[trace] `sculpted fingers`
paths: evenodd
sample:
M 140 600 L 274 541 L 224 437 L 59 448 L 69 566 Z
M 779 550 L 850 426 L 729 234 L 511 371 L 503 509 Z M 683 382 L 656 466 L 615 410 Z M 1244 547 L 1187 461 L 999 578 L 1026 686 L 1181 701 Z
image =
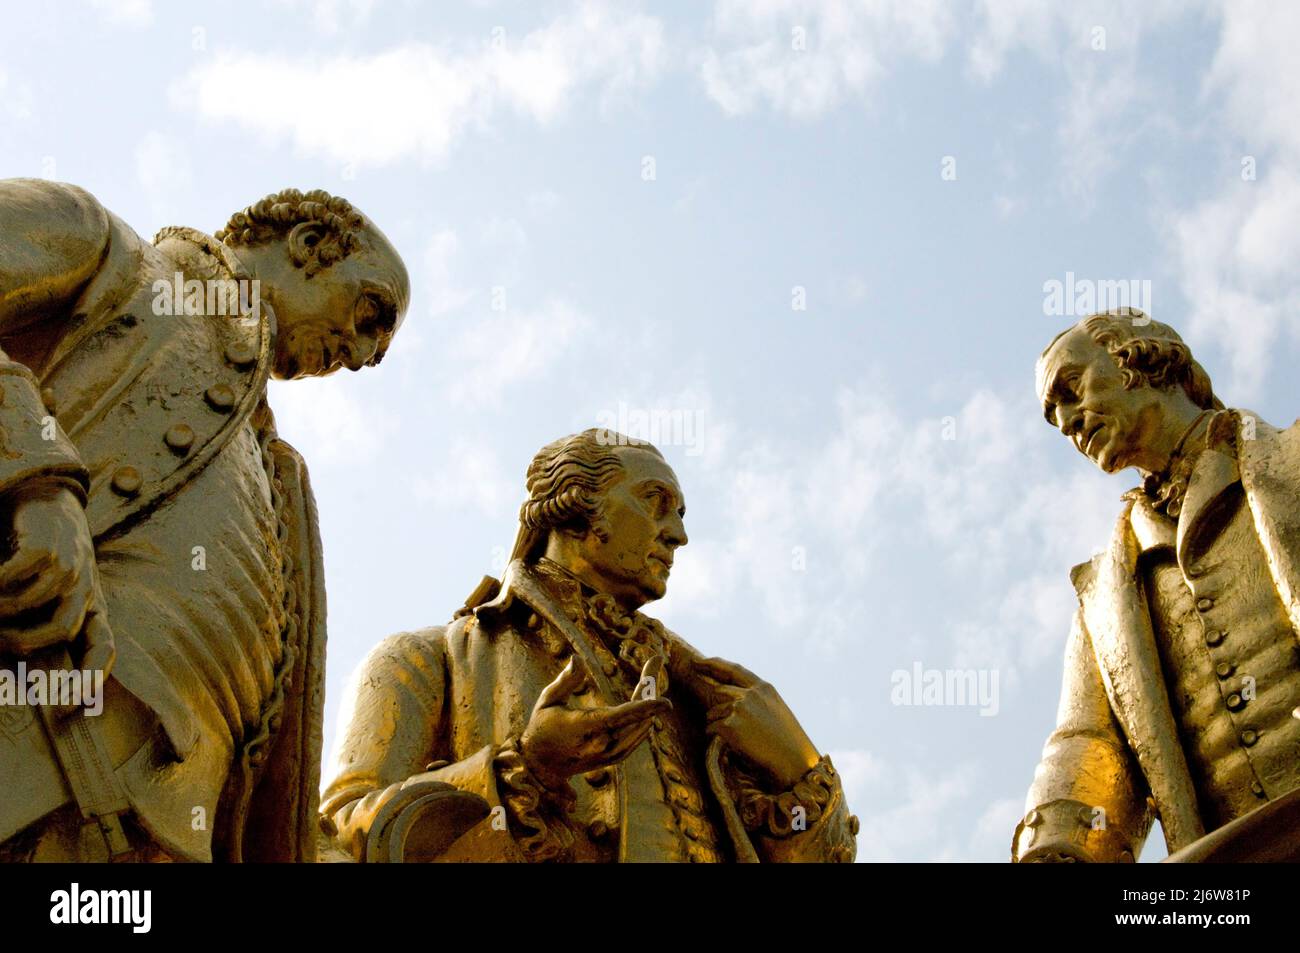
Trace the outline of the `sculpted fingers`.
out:
M 649 721 L 628 727 L 614 733 L 611 737 L 611 743 L 604 753 L 607 762 L 611 762 L 620 760 L 642 743 L 648 736 L 653 726 L 653 721 Z
M 0 615 L 10 615 L 36 607 L 54 598 L 61 580 L 50 572 L 55 562 L 54 554 L 46 547 L 31 547 L 22 549 L 0 567 Z
M 13 591 L 0 592 L 0 617 L 9 617 L 34 610 L 53 601 L 72 585 L 76 577 L 76 569 L 58 566 L 51 561 L 46 569 L 33 578 L 27 579 L 25 585 Z
M 585 683 L 586 675 L 575 656 L 570 658 L 564 669 L 557 676 L 541 693 L 535 705 L 536 710 L 563 704 L 565 700 Z
M 83 669 L 94 671 L 102 671 L 107 678 L 114 664 L 116 651 L 112 632 L 102 611 L 96 611 L 88 616 L 85 627 L 86 649 L 81 665 Z
M 715 727 L 715 723 L 730 717 L 734 710 L 734 701 L 727 700 L 709 709 L 706 720 L 709 727 L 711 728 Z
M 601 711 L 595 714 L 603 730 L 610 732 L 641 723 L 650 723 L 654 716 L 664 714 L 672 709 L 671 702 L 664 698 L 657 698 L 624 703 Z
M 42 645 L 47 645 L 74 640 L 80 633 L 91 607 L 94 588 L 92 579 L 82 578 L 62 599 L 49 619 L 42 623 L 25 627 L 20 637 L 25 642 Z

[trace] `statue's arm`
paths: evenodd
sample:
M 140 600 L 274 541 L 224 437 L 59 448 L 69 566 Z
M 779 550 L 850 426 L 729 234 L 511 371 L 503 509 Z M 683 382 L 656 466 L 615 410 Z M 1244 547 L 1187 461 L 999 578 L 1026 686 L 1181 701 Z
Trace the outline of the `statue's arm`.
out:
M 824 755 L 787 790 L 772 790 L 773 781 L 746 759 L 733 753 L 722 739 L 715 736 L 705 759 L 711 788 L 721 807 L 732 837 L 741 846 L 746 840 L 753 851 L 748 860 L 766 862 L 852 862 L 856 855 L 856 837 L 859 827 L 858 818 L 849 813 L 841 780 L 828 755 Z M 732 665 L 717 659 L 709 660 L 676 633 L 666 632 L 669 646 L 669 666 L 674 683 L 684 686 L 706 709 L 717 703 L 716 681 L 704 675 L 701 665 Z
M 1056 727 L 1048 739 L 1026 800 L 1027 813 L 1014 832 L 1012 851 L 1014 861 L 1081 861 L 1100 862 L 1133 861 L 1139 854 L 1153 821 L 1146 786 L 1111 708 L 1082 615 L 1077 612 L 1067 645 L 1064 677 Z
M 107 252 L 111 236 L 110 215 L 94 197 L 76 186 L 34 179 L 0 179 L 0 300 L 0 336 L 5 336 L 70 305 L 99 268 Z
M 335 776 L 323 793 L 321 812 L 333 827 L 335 842 L 358 860 L 393 859 L 394 845 L 389 843 L 395 822 L 408 810 L 428 810 L 420 803 L 429 795 L 448 790 L 480 787 L 486 773 L 474 758 L 457 766 L 459 776 L 443 771 L 438 779 L 431 778 L 428 766 L 445 759 L 449 745 L 444 715 L 449 685 L 442 629 L 399 634 L 383 641 L 369 654 L 357 674 L 345 714 L 346 726 L 335 753 Z
M 850 814 L 840 778 L 827 755 L 788 790 L 768 794 L 749 772 L 733 769 L 731 785 L 733 800 L 759 859 L 767 863 L 793 863 L 852 862 L 856 855 L 856 837 L 859 827 L 858 818 Z
M 39 379 L 24 361 L 50 348 L 77 295 L 96 272 L 110 240 L 109 216 L 93 198 L 75 187 L 34 180 L 0 180 L 0 496 L 10 516 L 0 531 L 11 539 L 12 554 L 0 567 L 0 588 L 8 593 L 0 610 L 0 652 L 24 656 L 74 641 L 84 633 L 84 648 L 77 665 L 108 672 L 115 653 L 99 587 L 92 537 L 83 508 L 89 487 L 89 473 L 43 395 Z M 51 664 L 62 664 L 56 653 Z
M 110 239 L 109 215 L 93 197 L 75 186 L 32 179 L 0 180 L 0 339 L 10 339 L 25 332 L 35 333 L 42 320 L 66 311 L 100 265 Z M 42 401 L 40 383 L 29 368 L 0 349 L 0 494 L 8 493 L 21 485 L 31 485 L 36 478 L 64 484 L 83 500 L 88 477 L 77 454 Z
M 321 810 L 339 846 L 358 860 L 423 861 L 439 859 L 451 844 L 469 833 L 457 847 L 458 859 L 527 860 L 511 832 L 517 830 L 510 780 L 508 745 L 489 744 L 468 756 L 453 761 L 447 710 L 450 689 L 445 630 L 439 628 L 395 636 L 380 644 L 364 662 L 356 678 L 344 732 L 335 754 L 335 776 L 323 793 Z

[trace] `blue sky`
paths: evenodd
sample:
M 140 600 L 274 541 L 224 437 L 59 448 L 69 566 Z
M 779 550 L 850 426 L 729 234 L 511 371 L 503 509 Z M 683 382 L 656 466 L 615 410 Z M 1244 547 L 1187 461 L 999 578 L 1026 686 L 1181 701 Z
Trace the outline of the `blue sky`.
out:
M 145 236 L 170 223 L 216 230 L 234 210 L 287 185 L 342 193 L 378 222 L 403 254 L 414 280 L 413 310 L 381 369 L 271 389 L 282 434 L 307 456 L 320 509 L 330 596 L 329 742 L 346 678 L 373 643 L 395 631 L 443 622 L 510 547 L 528 459 L 545 441 L 585 427 L 658 411 L 660 445 L 685 486 L 691 542 L 678 556 L 668 599 L 648 609 L 702 650 L 737 660 L 772 681 L 845 776 L 864 860 L 1004 860 L 1041 745 L 1053 722 L 1073 598 L 1067 571 L 1103 543 L 1133 476 L 1104 477 L 1043 424 L 1031 387 L 1036 354 L 1074 316 L 1043 313 L 1047 281 L 1149 281 L 1151 314 L 1180 328 L 1226 400 L 1280 425 L 1294 420 L 1300 219 L 1300 67 L 1292 54 L 1300 8 L 1280 2 L 1099 3 L 753 0 L 749 2 L 421 4 L 391 0 L 203 5 L 126 1 L 12 6 L 0 42 L 0 176 L 43 176 L 82 184 Z M 996 673 L 998 711 L 892 704 L 891 674 L 915 666 Z M 1158 834 L 1143 859 L 1162 856 Z

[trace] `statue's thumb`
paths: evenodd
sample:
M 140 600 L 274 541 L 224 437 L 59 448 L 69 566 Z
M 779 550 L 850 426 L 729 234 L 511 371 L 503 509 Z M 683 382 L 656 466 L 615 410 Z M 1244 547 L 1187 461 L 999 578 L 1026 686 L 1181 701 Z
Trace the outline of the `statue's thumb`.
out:
M 586 675 L 579 663 L 575 655 L 559 674 L 542 692 L 535 707 L 543 708 L 561 704 L 586 681 Z
M 84 630 L 86 649 L 81 662 L 81 668 L 90 671 L 100 671 L 106 679 L 115 663 L 116 650 L 111 629 L 100 613 L 96 612 L 88 617 Z

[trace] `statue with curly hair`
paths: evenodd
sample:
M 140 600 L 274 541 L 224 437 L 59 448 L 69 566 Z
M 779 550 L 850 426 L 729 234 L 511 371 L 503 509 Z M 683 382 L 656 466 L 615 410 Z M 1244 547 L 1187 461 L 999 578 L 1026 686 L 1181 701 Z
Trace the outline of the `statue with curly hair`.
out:
M 706 657 L 640 609 L 665 595 L 676 551 L 686 543 L 684 494 L 674 472 L 656 448 L 608 430 L 588 430 L 547 444 L 532 459 L 513 557 L 501 581 L 486 577 L 450 624 L 393 636 L 376 647 L 355 678 L 321 811 L 341 854 L 363 862 L 453 861 L 730 862 L 850 861 L 855 853 L 856 818 L 849 816 L 839 778 L 828 757 L 820 754 L 774 687 L 733 662 Z
M 1046 420 L 1106 474 L 1135 467 L 1144 482 L 1127 494 L 1108 548 L 1072 572 L 1079 603 L 1068 645 L 1058 723 L 1047 742 L 1013 840 L 1013 858 L 1022 861 L 1134 861 L 1157 817 L 1173 861 L 1296 860 L 1300 858 L 1300 456 L 1300 425 L 1276 430 L 1248 411 L 1223 407 L 1206 372 L 1173 329 L 1132 308 L 1088 317 L 1056 337 L 1037 362 L 1037 390 Z
M 341 197 L 287 189 L 238 212 L 215 237 L 190 228 L 165 228 L 149 243 L 82 189 L 45 180 L 0 180 L 0 521 L 8 543 L 0 558 L 0 798 L 0 860 L 306 860 L 315 857 L 325 641 L 323 583 L 315 507 L 302 458 L 278 436 L 266 396 L 267 380 L 315 377 L 379 364 L 409 305 L 409 282 L 401 257 L 376 226 Z M 52 698 L 16 705 L 13 687 L 57 678 L 90 686 L 93 706 Z

